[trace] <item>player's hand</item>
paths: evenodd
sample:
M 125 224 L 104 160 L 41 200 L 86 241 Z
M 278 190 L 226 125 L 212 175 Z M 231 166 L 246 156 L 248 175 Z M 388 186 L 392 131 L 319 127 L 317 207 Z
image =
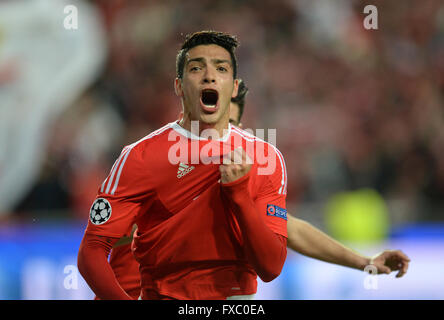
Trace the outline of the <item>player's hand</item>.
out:
M 246 153 L 243 148 L 239 147 L 227 155 L 223 159 L 223 164 L 219 165 L 219 169 L 221 176 L 221 183 L 226 184 L 234 181 L 246 175 L 251 169 L 253 163 Z
M 398 278 L 402 277 L 407 271 L 410 260 L 402 251 L 398 250 L 385 250 L 385 251 L 377 255 L 372 258 L 370 263 L 376 267 L 378 271 L 378 274 L 383 273 L 389 274 L 393 271 L 399 270 L 396 276 Z

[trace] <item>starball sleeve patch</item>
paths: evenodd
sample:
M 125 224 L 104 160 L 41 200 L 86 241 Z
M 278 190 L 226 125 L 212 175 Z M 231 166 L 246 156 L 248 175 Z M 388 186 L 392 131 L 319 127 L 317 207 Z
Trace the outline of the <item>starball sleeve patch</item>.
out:
M 269 216 L 273 216 L 281 218 L 285 220 L 287 220 L 287 210 L 278 206 L 270 204 L 267 204 L 267 215 Z
M 94 201 L 94 202 L 91 207 L 90 212 L 90 220 L 93 224 L 98 225 L 99 225 L 103 224 L 109 220 L 111 216 L 112 210 L 111 203 L 110 205 L 109 201 L 104 198 L 99 198 Z

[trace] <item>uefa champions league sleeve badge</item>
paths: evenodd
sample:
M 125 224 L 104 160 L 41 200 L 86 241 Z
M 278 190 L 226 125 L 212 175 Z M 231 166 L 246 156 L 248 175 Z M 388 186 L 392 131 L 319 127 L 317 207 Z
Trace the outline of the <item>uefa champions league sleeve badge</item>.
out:
M 96 199 L 91 207 L 90 212 L 90 220 L 93 224 L 98 225 L 104 224 L 106 222 L 110 219 L 112 211 L 111 205 L 110 205 L 109 201 L 103 198 L 99 198 L 97 199 Z

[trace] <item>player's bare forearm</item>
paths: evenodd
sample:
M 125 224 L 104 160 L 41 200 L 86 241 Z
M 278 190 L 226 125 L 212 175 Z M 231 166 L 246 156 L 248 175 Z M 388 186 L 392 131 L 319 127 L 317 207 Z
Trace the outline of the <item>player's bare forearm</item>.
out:
M 370 258 L 362 255 L 348 248 L 313 226 L 307 222 L 293 217 L 289 215 L 287 226 L 288 236 L 288 247 L 302 254 L 316 259 L 335 264 L 357 269 L 362 270 L 368 265 L 373 265 L 377 270 L 378 274 L 389 274 L 393 271 L 398 271 L 396 277 L 400 278 L 407 272 L 410 260 L 401 250 L 386 250 Z
M 362 255 L 348 248 L 307 222 L 288 215 L 287 232 L 288 230 L 288 240 L 287 244 L 289 248 L 306 256 L 316 259 L 352 268 L 362 270 L 370 263 L 370 258 Z

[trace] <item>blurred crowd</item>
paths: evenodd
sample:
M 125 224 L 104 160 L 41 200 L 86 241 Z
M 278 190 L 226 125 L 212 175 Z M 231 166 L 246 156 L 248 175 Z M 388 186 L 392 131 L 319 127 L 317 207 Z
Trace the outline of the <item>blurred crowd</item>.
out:
M 378 9 L 378 30 L 366 30 L 363 26 L 365 1 L 260 0 L 188 1 L 138 0 L 90 0 L 100 10 L 108 42 L 108 60 L 96 83 L 85 93 L 54 123 L 46 160 L 39 179 L 31 191 L 16 209 L 16 213 L 47 212 L 51 208 L 85 220 L 96 192 L 124 145 L 131 143 L 178 117 L 181 107 L 174 92 L 175 56 L 187 33 L 209 29 L 236 34 L 241 44 L 238 49 L 239 75 L 249 87 L 243 121 L 244 129 L 273 128 L 277 130 L 277 147 L 284 153 L 288 174 L 288 206 L 296 208 L 304 203 L 321 202 L 338 191 L 374 188 L 388 200 L 401 200 L 408 204 L 410 218 L 417 220 L 444 220 L 444 2 L 437 0 L 371 1 Z

